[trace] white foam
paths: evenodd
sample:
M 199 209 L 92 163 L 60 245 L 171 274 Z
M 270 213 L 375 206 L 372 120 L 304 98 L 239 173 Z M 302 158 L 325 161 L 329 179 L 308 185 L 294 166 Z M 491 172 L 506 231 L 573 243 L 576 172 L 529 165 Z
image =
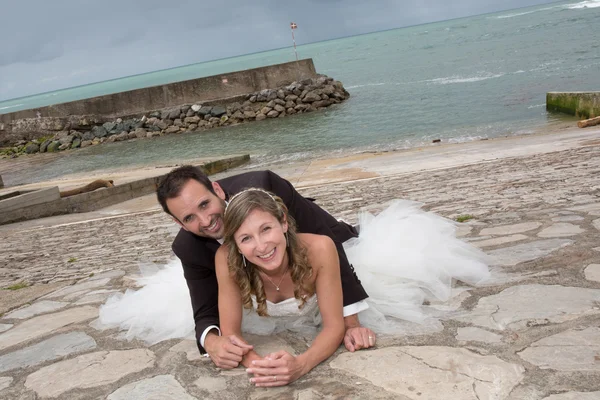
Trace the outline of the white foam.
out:
M 600 0 L 587 0 L 581 2 L 567 5 L 563 6 L 567 9 L 579 9 L 592 8 L 596 8 L 600 7 Z
M 356 85 L 352 86 L 348 86 L 347 89 L 351 89 L 365 87 L 374 86 L 378 86 L 385 85 L 385 83 L 369 83 L 371 84 Z
M 8 109 L 22 106 L 25 104 L 15 104 L 17 105 L 13 105 L 2 107 L 0 107 L 0 110 Z
M 537 10 L 532 10 L 534 11 L 530 11 L 518 13 L 504 15 L 493 17 L 496 19 L 503 19 L 516 17 L 533 13 L 539 11 Z
M 469 77 L 453 76 L 449 77 L 437 78 L 424 81 L 429 82 L 435 84 L 440 84 L 445 85 L 447 84 L 466 83 L 482 81 L 496 78 L 504 76 L 504 74 L 491 74 L 483 76 Z

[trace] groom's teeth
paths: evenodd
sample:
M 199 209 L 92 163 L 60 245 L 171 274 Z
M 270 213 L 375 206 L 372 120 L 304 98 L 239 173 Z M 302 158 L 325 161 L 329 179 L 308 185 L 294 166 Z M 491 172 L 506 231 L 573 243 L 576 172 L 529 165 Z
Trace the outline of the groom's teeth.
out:
M 257 256 L 262 259 L 266 259 L 270 257 L 274 254 L 275 248 L 274 249 L 267 254 L 266 254 L 262 256 Z

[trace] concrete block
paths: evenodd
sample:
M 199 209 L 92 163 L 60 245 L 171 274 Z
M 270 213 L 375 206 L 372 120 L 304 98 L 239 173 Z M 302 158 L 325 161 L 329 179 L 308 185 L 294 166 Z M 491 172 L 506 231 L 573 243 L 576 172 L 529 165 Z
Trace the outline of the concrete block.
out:
M 28 192 L 15 196 L 0 200 L 0 213 L 7 213 L 22 208 L 45 203 L 55 200 L 60 199 L 60 194 L 58 186 L 54 187 Z
M 547 92 L 546 107 L 548 111 L 556 111 L 565 113 L 576 116 L 582 119 L 586 119 L 600 116 L 600 92 Z

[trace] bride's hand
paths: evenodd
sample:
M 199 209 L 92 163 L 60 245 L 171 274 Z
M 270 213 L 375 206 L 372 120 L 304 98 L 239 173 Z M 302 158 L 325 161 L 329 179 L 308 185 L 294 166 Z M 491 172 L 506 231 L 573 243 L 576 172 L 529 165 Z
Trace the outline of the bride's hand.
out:
M 256 375 L 249 380 L 258 387 L 265 387 L 284 386 L 296 380 L 304 375 L 305 363 L 298 357 L 293 356 L 284 350 L 275 353 L 269 354 L 262 359 L 253 361 L 247 372 Z

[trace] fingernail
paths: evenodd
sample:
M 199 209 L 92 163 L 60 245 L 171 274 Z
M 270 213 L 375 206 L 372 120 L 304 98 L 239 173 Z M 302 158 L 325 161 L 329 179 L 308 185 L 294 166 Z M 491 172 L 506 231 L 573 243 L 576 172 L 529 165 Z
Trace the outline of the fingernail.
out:
M 256 360 L 255 360 L 251 362 L 253 363 L 251 364 L 255 365 L 256 364 Z
M 254 371 L 250 368 L 247 368 L 246 371 L 247 373 L 251 373 Z
M 255 382 L 254 378 L 253 378 L 249 379 L 250 384 L 251 383 L 254 383 Z

